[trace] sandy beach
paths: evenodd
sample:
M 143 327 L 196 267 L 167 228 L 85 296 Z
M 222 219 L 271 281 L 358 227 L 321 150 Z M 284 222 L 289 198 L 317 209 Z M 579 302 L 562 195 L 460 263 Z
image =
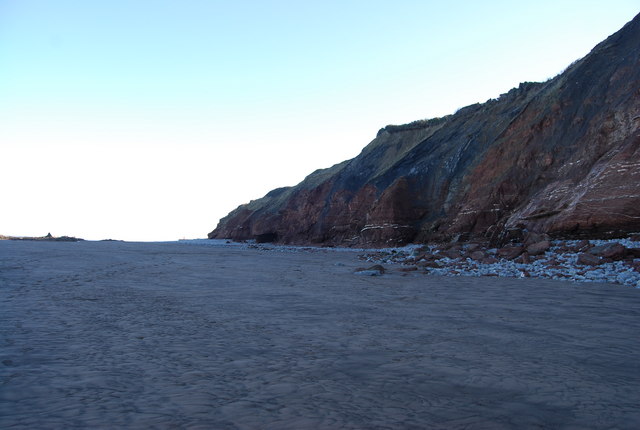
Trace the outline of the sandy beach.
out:
M 78 242 L 74 243 L 0 241 L 0 427 L 15 429 L 126 428 L 245 429 L 638 429 L 640 420 L 640 289 L 601 283 L 584 284 L 550 280 L 483 277 L 445 277 L 401 272 L 391 265 L 383 276 L 357 276 L 352 272 L 363 264 L 352 251 L 316 250 L 281 252 L 233 246 L 210 246 L 182 243 Z

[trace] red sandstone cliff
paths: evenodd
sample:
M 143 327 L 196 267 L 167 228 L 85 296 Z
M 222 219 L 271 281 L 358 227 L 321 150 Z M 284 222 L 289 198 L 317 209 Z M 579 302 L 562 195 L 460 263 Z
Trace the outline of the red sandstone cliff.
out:
M 357 157 L 327 169 L 316 171 L 295 187 L 276 189 L 262 198 L 240 206 L 220 221 L 210 238 L 254 239 L 287 243 L 309 243 L 350 246 L 386 245 L 456 239 L 481 239 L 502 242 L 528 231 L 547 233 L 557 237 L 610 237 L 640 230 L 640 15 L 556 78 L 544 83 L 525 83 L 494 100 L 466 107 L 447 117 L 382 128 L 378 135 Z

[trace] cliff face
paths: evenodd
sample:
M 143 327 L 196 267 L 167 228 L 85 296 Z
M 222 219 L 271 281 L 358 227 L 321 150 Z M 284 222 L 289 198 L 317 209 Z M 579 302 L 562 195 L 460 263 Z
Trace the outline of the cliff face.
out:
M 376 137 L 357 157 L 327 169 L 316 171 L 296 186 L 274 190 L 262 198 L 240 206 L 220 221 L 210 238 L 253 239 L 286 243 L 371 246 L 399 245 L 409 242 L 476 239 L 504 242 L 530 231 L 547 233 L 557 237 L 609 237 L 640 230 L 640 15 L 556 78 L 544 83 L 525 83 L 494 100 L 466 107 L 447 117 L 382 128 Z

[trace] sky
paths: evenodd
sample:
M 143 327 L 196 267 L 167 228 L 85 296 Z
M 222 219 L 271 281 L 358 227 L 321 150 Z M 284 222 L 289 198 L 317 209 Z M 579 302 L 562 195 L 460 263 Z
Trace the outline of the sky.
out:
M 356 156 L 384 126 L 451 114 L 463 106 L 492 99 L 525 81 L 543 81 L 556 75 L 640 13 L 640 0 L 467 1 L 351 0 L 295 1 L 139 0 L 0 0 L 0 234 L 17 236 L 68 235 L 93 240 L 110 238 L 137 241 L 158 241 L 205 237 L 229 211 L 278 187 L 296 184 L 311 172 Z

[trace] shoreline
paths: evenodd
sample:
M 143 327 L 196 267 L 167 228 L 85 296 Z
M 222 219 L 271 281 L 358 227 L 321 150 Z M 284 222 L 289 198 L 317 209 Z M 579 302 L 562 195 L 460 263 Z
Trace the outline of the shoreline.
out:
M 276 252 L 357 252 L 361 261 L 373 264 L 392 265 L 405 274 L 427 274 L 445 276 L 465 276 L 551 279 L 578 282 L 606 282 L 640 289 L 640 239 L 637 234 L 624 239 L 562 240 L 551 240 L 545 239 L 531 244 L 527 247 L 520 243 L 500 248 L 490 248 L 475 244 L 461 244 L 429 245 L 411 244 L 404 247 L 379 249 L 367 248 L 316 247 L 312 246 L 256 243 L 252 241 L 244 242 L 235 242 L 219 239 L 200 239 L 182 242 L 186 244 L 213 246 L 230 246 Z M 527 249 L 534 249 L 538 249 L 536 255 L 530 255 Z
M 165 244 L 175 243 L 184 245 L 252 249 L 279 253 L 288 252 L 342 252 L 357 253 L 360 261 L 380 265 L 391 265 L 393 270 L 401 272 L 404 276 L 421 274 L 426 275 L 555 279 L 576 282 L 606 282 L 640 289 L 640 234 L 636 233 L 622 239 L 550 240 L 543 236 L 532 243 L 514 243 L 501 248 L 492 248 L 479 243 L 409 244 L 402 247 L 376 248 L 360 248 L 281 244 L 275 243 L 259 243 L 254 240 L 238 242 L 227 239 L 181 239 L 173 241 L 153 241 L 145 242 L 108 239 L 98 240 L 86 240 L 68 236 L 54 237 L 50 235 L 39 237 L 24 237 L 0 236 L 0 240 L 24 242 L 75 242 L 96 243 Z M 529 253 L 532 247 L 538 249 Z

